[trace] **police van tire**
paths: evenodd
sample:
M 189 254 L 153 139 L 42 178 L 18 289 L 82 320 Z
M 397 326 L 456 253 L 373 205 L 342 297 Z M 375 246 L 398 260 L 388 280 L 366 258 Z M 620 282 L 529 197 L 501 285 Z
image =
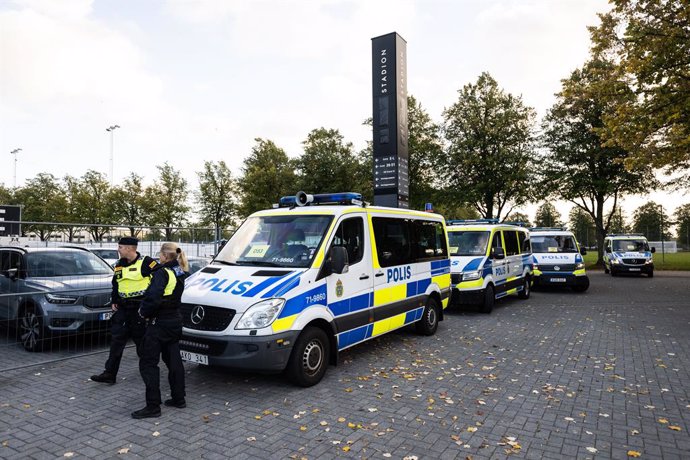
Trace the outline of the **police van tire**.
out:
M 608 268 L 604 267 L 604 272 L 605 274 L 609 274 L 610 272 Z
M 488 284 L 485 290 L 484 296 L 484 300 L 480 307 L 480 312 L 490 314 L 493 310 L 495 299 L 495 293 L 494 288 L 492 284 Z
M 531 280 L 529 276 L 525 276 L 524 279 L 523 288 L 518 294 L 518 298 L 523 299 L 529 299 L 530 295 L 531 287 Z
M 438 322 L 440 314 L 440 310 L 437 302 L 435 298 L 429 297 L 426 303 L 422 317 L 415 325 L 416 331 L 420 334 L 428 336 L 434 335 L 438 327 Z
M 648 273 L 648 277 L 651 278 L 655 275 L 654 274 L 653 270 L 650 270 Z
M 304 387 L 309 387 L 315 385 L 323 378 L 328 366 L 330 353 L 330 343 L 327 334 L 321 329 L 317 327 L 307 327 L 299 336 L 294 346 L 286 368 L 287 377 L 295 384 Z
M 18 338 L 21 342 L 25 350 L 31 352 L 36 352 L 43 351 L 46 343 L 46 330 L 43 324 L 43 318 L 39 308 L 29 304 L 21 307 L 18 317 L 17 330 Z

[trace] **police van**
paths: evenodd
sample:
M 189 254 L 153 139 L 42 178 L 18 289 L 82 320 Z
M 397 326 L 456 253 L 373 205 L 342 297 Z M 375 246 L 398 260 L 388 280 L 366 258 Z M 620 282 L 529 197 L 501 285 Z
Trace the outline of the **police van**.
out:
M 329 363 L 336 364 L 338 352 L 385 333 L 414 323 L 418 332 L 424 335 L 435 334 L 450 294 L 450 265 L 444 219 L 440 215 L 409 210 L 368 206 L 357 193 L 309 195 L 300 191 L 295 197 L 283 197 L 273 209 L 256 212 L 247 218 L 210 265 L 188 278 L 182 299 L 183 335 L 180 345 L 183 359 L 196 363 L 262 371 L 285 372 L 291 380 L 300 386 L 310 386 L 320 382 Z
M 451 305 L 479 305 L 482 312 L 490 313 L 496 300 L 515 293 L 522 299 L 529 298 L 531 285 L 532 269 L 532 259 L 529 234 L 526 228 L 517 225 L 499 224 L 498 219 L 480 219 L 478 220 L 453 220 L 447 222 L 447 227 L 451 260 L 451 284 L 452 288 Z
M 533 286 L 567 286 L 578 292 L 583 292 L 587 290 L 590 284 L 585 268 L 584 260 L 582 256 L 586 254 L 586 249 L 579 245 L 574 234 L 563 227 L 534 227 L 529 229 L 533 258 Z
M 645 274 L 653 278 L 654 270 L 653 258 L 652 254 L 656 251 L 654 247 L 650 248 L 647 240 L 645 236 L 641 234 L 610 234 L 605 237 L 604 244 L 604 253 L 603 257 L 604 261 L 605 273 L 615 276 L 621 273 Z

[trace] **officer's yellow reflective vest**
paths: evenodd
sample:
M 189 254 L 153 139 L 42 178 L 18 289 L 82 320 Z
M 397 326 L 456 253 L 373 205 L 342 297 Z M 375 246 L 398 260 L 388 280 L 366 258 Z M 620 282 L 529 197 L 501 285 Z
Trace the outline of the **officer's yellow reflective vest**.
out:
M 165 268 L 165 269 L 169 276 L 169 279 L 164 290 L 163 296 L 166 297 L 171 296 L 177 283 L 177 279 L 175 274 L 173 270 L 169 268 Z
M 143 257 L 141 257 L 129 266 L 115 268 L 116 272 L 115 274 L 118 285 L 118 295 L 123 299 L 142 297 L 152 281 L 150 276 L 143 277 L 141 269 L 143 262 Z

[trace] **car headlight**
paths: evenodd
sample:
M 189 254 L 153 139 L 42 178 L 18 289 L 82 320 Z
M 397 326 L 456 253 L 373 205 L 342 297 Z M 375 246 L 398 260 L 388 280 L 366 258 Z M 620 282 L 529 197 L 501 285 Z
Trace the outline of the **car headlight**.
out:
M 284 299 L 275 298 L 265 300 L 251 306 L 242 316 L 234 329 L 259 329 L 269 326 L 275 319 L 280 312 L 285 302 Z
M 60 295 L 46 294 L 45 297 L 48 302 L 52 304 L 64 304 L 62 305 L 72 304 L 76 303 L 79 297 L 78 296 Z
M 653 259 L 649 258 L 651 259 L 647 259 L 645 262 L 645 264 L 651 264 L 653 263 Z
M 575 269 L 578 270 L 584 269 L 585 268 L 585 264 L 582 262 L 575 264 Z
M 481 271 L 474 271 L 470 272 L 467 272 L 463 273 L 462 278 L 463 281 L 467 281 L 476 280 L 480 278 L 481 278 Z
M 613 264 L 620 264 L 620 260 L 618 259 L 612 259 L 611 262 Z

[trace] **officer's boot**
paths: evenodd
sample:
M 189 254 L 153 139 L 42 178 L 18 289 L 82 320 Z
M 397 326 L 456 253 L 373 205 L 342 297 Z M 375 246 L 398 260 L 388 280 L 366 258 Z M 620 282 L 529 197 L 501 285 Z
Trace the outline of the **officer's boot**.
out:
M 102 373 L 97 375 L 93 375 L 89 378 L 95 382 L 106 383 L 112 385 L 116 383 L 116 376 L 106 371 Z
M 135 411 L 131 414 L 132 418 L 137 419 L 156 417 L 160 417 L 161 413 L 160 406 L 152 406 L 148 405 L 142 409 Z

